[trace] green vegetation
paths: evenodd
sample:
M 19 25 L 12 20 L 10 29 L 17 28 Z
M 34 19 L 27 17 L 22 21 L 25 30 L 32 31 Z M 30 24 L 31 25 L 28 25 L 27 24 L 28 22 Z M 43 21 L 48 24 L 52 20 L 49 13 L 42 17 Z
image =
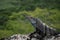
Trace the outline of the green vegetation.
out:
M 11 36 L 13 34 L 15 34 L 11 31 L 5 30 L 0 30 L 0 38 L 5 38 Z
M 34 29 L 28 20 L 27 20 L 20 14 L 25 14 L 25 13 L 34 17 L 39 18 L 44 22 L 49 25 L 49 26 L 57 29 L 57 31 L 60 31 L 60 26 L 59 28 L 60 24 L 60 3 L 59 5 L 60 0 L 45 0 L 47 1 L 43 0 L 0 0 L 0 38 L 6 37 L 10 37 L 8 36 L 18 33 L 22 34 L 26 34 L 30 33 L 34 31 Z

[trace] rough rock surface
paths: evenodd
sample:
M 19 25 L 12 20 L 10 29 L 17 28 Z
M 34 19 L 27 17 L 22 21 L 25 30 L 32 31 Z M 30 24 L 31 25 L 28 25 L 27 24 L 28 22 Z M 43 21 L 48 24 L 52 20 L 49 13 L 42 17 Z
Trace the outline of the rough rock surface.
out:
M 28 37 L 29 39 L 28 35 L 26 35 L 16 34 L 14 35 L 13 35 L 5 39 L 6 40 L 27 40 Z M 60 40 L 60 37 L 56 38 L 53 36 L 49 38 L 45 37 L 44 40 Z M 39 40 L 35 38 L 34 38 L 31 40 Z

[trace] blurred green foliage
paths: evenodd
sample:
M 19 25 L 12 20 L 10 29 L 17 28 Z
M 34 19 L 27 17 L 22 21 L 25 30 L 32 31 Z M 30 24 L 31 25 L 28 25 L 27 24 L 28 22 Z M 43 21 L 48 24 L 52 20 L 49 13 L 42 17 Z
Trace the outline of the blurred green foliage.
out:
M 14 34 L 12 31 L 4 30 L 0 30 L 0 39 L 3 38 L 9 37 Z
M 57 31 L 60 31 L 60 26 L 59 28 L 60 24 L 60 0 L 0 0 L 0 38 L 7 37 L 11 36 L 12 35 L 17 33 L 26 34 L 30 33 L 34 31 L 34 29 L 28 20 L 23 17 L 22 14 L 26 14 L 25 13 L 34 17 L 39 18 L 44 22 L 49 25 L 49 26 L 57 29 Z

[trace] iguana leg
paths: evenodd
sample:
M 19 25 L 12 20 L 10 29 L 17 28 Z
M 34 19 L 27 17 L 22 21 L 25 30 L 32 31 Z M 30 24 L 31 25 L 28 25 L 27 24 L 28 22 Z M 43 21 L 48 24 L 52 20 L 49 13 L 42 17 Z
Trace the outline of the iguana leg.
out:
M 29 35 L 29 39 L 26 40 L 30 40 L 35 36 L 33 35 L 37 32 L 35 31 Z

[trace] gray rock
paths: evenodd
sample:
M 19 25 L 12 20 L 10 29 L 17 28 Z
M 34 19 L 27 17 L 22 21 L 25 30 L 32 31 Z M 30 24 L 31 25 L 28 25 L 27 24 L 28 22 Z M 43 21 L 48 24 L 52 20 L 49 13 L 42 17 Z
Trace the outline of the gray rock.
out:
M 27 40 L 28 37 L 29 39 L 28 35 L 16 34 L 14 35 L 13 35 L 5 39 L 6 40 Z M 60 40 L 60 37 L 55 38 L 53 35 L 52 37 L 48 38 L 49 37 L 45 37 L 44 40 Z M 33 40 L 37 40 L 39 39 L 33 38 L 31 39 Z

